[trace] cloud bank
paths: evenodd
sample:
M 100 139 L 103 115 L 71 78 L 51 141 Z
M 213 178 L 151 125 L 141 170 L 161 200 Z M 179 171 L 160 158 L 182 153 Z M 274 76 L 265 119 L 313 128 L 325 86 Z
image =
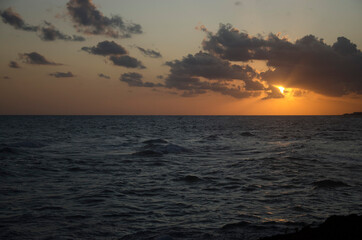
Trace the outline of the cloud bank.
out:
M 293 42 L 284 37 L 271 33 L 267 36 L 258 35 L 252 36 L 235 28 L 230 24 L 220 24 L 219 30 L 215 33 L 209 31 L 203 25 L 201 29 L 207 35 L 202 44 L 203 51 L 195 54 L 189 54 L 181 59 L 166 62 L 165 65 L 170 67 L 170 72 L 164 80 L 162 87 L 183 91 L 182 96 L 189 97 L 210 92 L 216 92 L 236 98 L 244 98 L 261 96 L 263 100 L 285 97 L 284 95 L 276 86 L 280 85 L 286 88 L 296 88 L 292 92 L 292 96 L 301 96 L 310 91 L 327 96 L 338 97 L 350 94 L 362 94 L 362 54 L 355 44 L 345 37 L 338 37 L 336 42 L 330 45 L 313 35 L 307 35 Z M 255 60 L 264 61 L 268 69 L 262 73 L 248 64 Z M 143 86 L 135 81 L 130 86 Z
M 243 66 L 232 64 L 228 61 L 224 60 L 205 52 L 200 52 L 193 55 L 190 54 L 181 60 L 177 60 L 166 62 L 166 65 L 170 67 L 170 73 L 165 80 L 165 86 L 169 88 L 173 88 L 184 91 L 183 96 L 194 96 L 205 93 L 208 91 L 212 91 L 238 98 L 242 98 L 260 95 L 260 91 L 265 89 L 264 85 L 257 81 L 252 80 L 258 75 L 248 64 Z
M 320 39 L 312 35 L 307 35 L 293 42 L 272 33 L 266 37 L 249 35 L 234 28 L 229 24 L 224 25 L 222 24 L 216 34 L 207 31 L 207 37 L 202 44 L 204 50 L 224 60 L 245 62 L 253 60 L 264 60 L 270 68 L 269 70 L 260 74 L 260 79 L 270 84 L 277 84 L 292 88 L 298 88 L 311 91 L 328 96 L 341 96 L 353 93 L 358 94 L 362 94 L 362 54 L 355 44 L 345 37 L 339 37 L 335 43 L 331 45 L 326 44 L 323 39 Z

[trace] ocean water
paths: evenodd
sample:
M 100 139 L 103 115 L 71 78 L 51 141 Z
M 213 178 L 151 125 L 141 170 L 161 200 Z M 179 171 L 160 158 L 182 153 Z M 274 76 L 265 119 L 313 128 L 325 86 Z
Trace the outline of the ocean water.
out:
M 160 240 L 183 239 L 256 239 L 278 233 L 291 232 L 307 224 L 320 223 L 329 215 L 362 214 L 362 118 L 337 116 L 157 116 L 0 116 L 0 239 L 156 239 Z

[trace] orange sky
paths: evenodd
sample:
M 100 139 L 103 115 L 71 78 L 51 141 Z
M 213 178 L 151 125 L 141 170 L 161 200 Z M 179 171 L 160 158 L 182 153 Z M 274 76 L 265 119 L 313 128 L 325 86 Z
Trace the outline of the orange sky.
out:
M 0 29 L 2 33 L 0 40 L 0 114 L 111 115 L 251 115 L 331 115 L 362 111 L 362 55 L 359 49 L 362 44 L 362 35 L 360 29 L 362 3 L 354 0 L 342 1 L 288 1 L 276 0 L 273 5 L 265 4 L 265 0 L 255 1 L 246 0 L 236 5 L 234 1 L 153 1 L 105 1 L 89 0 L 88 6 L 81 6 L 89 11 L 101 13 L 106 21 L 116 21 L 112 16 L 121 16 L 125 25 L 121 29 L 110 25 L 96 31 L 88 26 L 99 26 L 94 22 L 86 26 L 77 21 L 69 6 L 78 7 L 76 0 L 52 1 L 41 1 L 31 4 L 24 0 L 2 1 L 0 5 L 1 16 Z M 96 45 L 102 42 L 114 42 L 114 47 L 124 48 L 126 53 L 106 53 Z M 25 54 L 36 53 L 44 57 L 47 62 L 38 62 Z M 272 87 L 283 86 L 288 85 L 283 94 L 273 92 Z M 124 57 L 138 61 L 137 65 L 126 65 Z M 22 23 L 11 20 L 8 15 L 14 14 Z M 53 36 L 45 35 L 44 29 L 52 30 Z M 220 24 L 232 24 L 230 29 L 224 28 Z M 276 44 L 269 36 L 279 36 Z M 122 59 L 120 63 L 113 61 L 112 57 Z M 11 61 L 15 62 L 19 67 L 10 66 Z M 139 25 L 140 30 L 128 30 Z M 85 39 L 73 40 L 75 35 Z M 138 73 L 126 79 L 129 73 Z M 110 32 L 119 34 L 110 37 Z M 252 84 L 257 84 L 258 88 L 252 88 Z M 247 71 L 247 64 L 253 69 Z M 107 78 L 99 77 L 103 73 Z M 226 38 L 232 35 L 234 39 Z

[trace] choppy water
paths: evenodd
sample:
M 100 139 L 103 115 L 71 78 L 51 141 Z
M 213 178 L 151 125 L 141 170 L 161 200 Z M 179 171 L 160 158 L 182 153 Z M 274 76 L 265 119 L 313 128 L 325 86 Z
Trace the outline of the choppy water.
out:
M 103 117 L 71 116 L 0 116 L 0 239 L 159 239 L 256 239 L 263 236 L 290 231 L 305 224 L 318 223 L 333 214 L 362 213 L 362 118 L 331 116 L 267 117 L 209 116 L 205 117 L 179 116 L 119 116 Z

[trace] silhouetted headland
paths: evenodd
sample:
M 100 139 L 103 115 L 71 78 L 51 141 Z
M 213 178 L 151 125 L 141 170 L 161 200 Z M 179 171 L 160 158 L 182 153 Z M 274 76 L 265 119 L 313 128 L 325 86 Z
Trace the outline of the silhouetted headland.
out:
M 362 216 L 354 215 L 342 216 L 332 216 L 328 218 L 324 223 L 315 228 L 307 226 L 298 231 L 294 233 L 280 235 L 276 235 L 271 237 L 262 238 L 261 240 L 305 240 L 305 239 L 312 240 L 357 240 L 362 239 Z
M 352 113 L 346 113 L 342 115 L 344 116 L 357 116 L 362 117 L 362 112 L 354 112 Z

